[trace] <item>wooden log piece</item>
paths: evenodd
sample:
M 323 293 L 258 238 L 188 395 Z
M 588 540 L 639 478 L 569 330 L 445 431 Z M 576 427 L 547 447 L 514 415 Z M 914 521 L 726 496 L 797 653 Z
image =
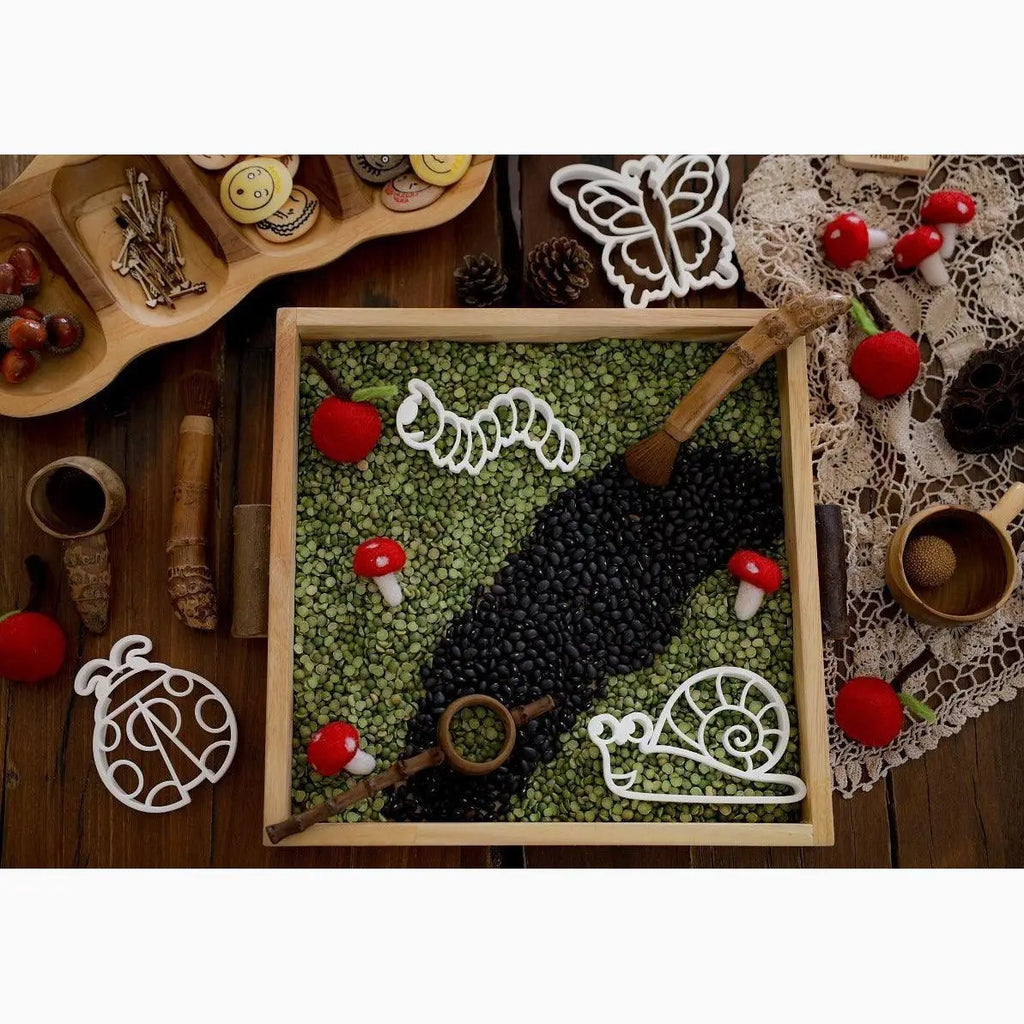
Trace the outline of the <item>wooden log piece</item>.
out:
M 842 640 L 849 636 L 851 629 L 847 593 L 847 551 L 841 510 L 839 506 L 830 504 L 817 504 L 815 508 L 815 521 L 822 628 L 825 637 L 834 640 Z
M 270 504 L 235 505 L 233 512 L 233 563 L 231 636 L 239 638 L 259 638 L 267 636 L 269 604 L 270 515 Z

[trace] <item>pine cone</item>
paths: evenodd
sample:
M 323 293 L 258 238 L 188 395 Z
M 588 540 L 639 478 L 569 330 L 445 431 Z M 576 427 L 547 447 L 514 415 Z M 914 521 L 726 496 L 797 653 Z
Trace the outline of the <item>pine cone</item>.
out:
M 565 237 L 556 237 L 536 245 L 529 253 L 527 259 L 527 280 L 534 295 L 543 303 L 551 305 L 564 305 L 576 301 L 589 284 L 589 273 L 594 269 L 586 249 L 575 240 Z
M 467 306 L 478 307 L 493 306 L 500 302 L 506 291 L 508 284 L 508 277 L 497 261 L 488 255 L 484 254 L 479 256 L 464 255 L 462 265 L 455 270 L 456 293 L 460 302 Z

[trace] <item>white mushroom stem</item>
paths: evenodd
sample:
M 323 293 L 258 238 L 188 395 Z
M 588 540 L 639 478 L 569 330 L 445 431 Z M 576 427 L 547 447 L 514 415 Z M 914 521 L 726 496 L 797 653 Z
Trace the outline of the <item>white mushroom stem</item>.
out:
M 939 255 L 944 259 L 948 258 L 952 255 L 958 235 L 958 225 L 955 223 L 940 223 L 934 225 L 935 229 L 942 235 L 942 245 L 939 251 Z
M 868 229 L 868 243 L 870 251 L 888 245 L 889 240 L 889 236 L 883 229 Z
M 942 287 L 949 283 L 949 276 L 940 254 L 937 252 L 927 257 L 918 264 L 918 268 L 925 281 L 932 287 Z
M 393 607 L 398 606 L 402 601 L 403 597 L 400 585 L 397 580 L 397 573 L 390 573 L 378 577 L 374 577 L 374 581 L 379 589 L 384 601 L 389 605 Z
M 352 758 L 345 767 L 348 772 L 357 775 L 366 775 L 372 772 L 376 766 L 376 760 L 372 755 L 358 748 Z
M 762 589 L 752 583 L 740 580 L 734 607 L 737 618 L 742 621 L 748 620 L 756 614 L 762 603 L 765 593 Z

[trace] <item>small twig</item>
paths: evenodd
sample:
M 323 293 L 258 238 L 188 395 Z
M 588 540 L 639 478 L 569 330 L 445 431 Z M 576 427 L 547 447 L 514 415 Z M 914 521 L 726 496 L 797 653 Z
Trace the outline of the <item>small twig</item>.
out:
M 353 391 L 341 384 L 337 377 L 317 355 L 306 355 L 303 360 L 315 369 L 333 393 L 338 397 L 344 400 L 350 399 Z

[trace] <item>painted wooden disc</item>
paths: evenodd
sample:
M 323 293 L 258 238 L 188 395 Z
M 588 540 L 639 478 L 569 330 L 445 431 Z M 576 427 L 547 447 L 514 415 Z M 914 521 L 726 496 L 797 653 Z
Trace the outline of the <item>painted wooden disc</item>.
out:
M 277 160 L 263 157 L 239 162 L 227 171 L 221 181 L 220 198 L 223 207 L 230 217 L 242 224 L 253 224 L 269 217 L 286 203 L 292 190 L 292 179 L 283 163 Z
M 313 228 L 320 214 L 320 202 L 313 193 L 302 186 L 294 185 L 285 204 L 270 217 L 256 223 L 255 227 L 259 235 L 266 240 L 275 243 L 287 243 L 303 236 Z
M 413 171 L 421 178 L 431 184 L 442 186 L 452 185 L 461 179 L 469 169 L 472 159 L 472 155 L 410 155 L 410 160 Z
M 388 209 L 399 212 L 409 212 L 428 206 L 437 200 L 445 190 L 440 186 L 429 184 L 411 173 L 404 173 L 386 184 L 381 194 L 382 204 Z

